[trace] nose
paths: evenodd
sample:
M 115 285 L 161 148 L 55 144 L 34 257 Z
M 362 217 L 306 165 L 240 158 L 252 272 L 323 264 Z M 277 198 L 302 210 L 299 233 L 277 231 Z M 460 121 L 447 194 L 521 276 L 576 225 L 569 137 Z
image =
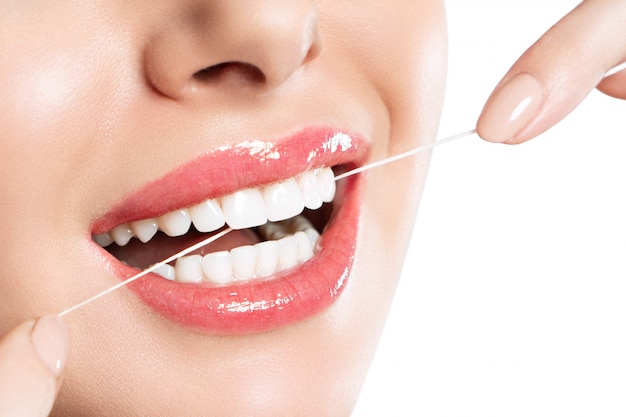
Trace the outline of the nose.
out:
M 144 52 L 145 74 L 150 85 L 162 94 L 177 100 L 206 96 L 208 91 L 218 89 L 253 89 L 262 93 L 274 89 L 282 84 L 296 71 L 319 54 L 321 46 L 318 29 L 318 15 L 314 0 L 199 0 L 179 2 L 175 0 L 180 5 L 175 12 L 163 19 L 163 24 L 151 33 Z

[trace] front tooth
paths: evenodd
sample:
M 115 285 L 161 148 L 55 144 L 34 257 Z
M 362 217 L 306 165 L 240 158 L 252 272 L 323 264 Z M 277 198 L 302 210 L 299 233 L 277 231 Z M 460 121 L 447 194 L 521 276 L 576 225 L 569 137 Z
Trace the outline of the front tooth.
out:
M 117 245 L 121 246 L 125 246 L 130 240 L 133 236 L 133 232 L 129 224 L 124 224 L 118 226 L 111 230 L 110 234 L 111 238 L 115 241 Z
M 259 226 L 267 222 L 265 206 L 261 192 L 257 189 L 246 189 L 227 196 L 222 199 L 222 208 L 226 222 L 232 229 L 241 229 Z
M 288 236 L 277 241 L 278 245 L 278 270 L 284 270 L 296 266 L 298 263 L 298 244 L 296 238 L 293 236 Z
M 92 237 L 95 242 L 100 246 L 102 247 L 106 247 L 113 243 L 114 241 L 110 234 L 108 233 L 101 233 L 103 234 L 93 235 Z
M 266 277 L 275 274 L 278 262 L 278 243 L 275 241 L 266 241 L 254 245 L 257 249 L 257 256 L 256 269 L 260 277 Z
M 257 257 L 257 249 L 253 246 L 247 245 L 235 248 L 230 251 L 232 259 L 232 272 L 238 279 L 245 280 L 251 279 L 255 273 Z
M 320 208 L 323 203 L 319 181 L 316 175 L 311 171 L 307 171 L 301 175 L 298 181 L 298 185 L 302 194 L 304 206 L 312 210 Z
M 157 233 L 158 229 L 157 219 L 146 219 L 144 220 L 136 221 L 131 223 L 131 227 L 134 233 L 139 239 L 141 242 L 146 243 Z
M 304 208 L 301 192 L 295 179 L 292 178 L 288 180 L 266 186 L 263 190 L 263 196 L 268 220 L 273 222 L 287 219 L 295 216 L 301 213 Z
M 202 256 L 198 255 L 193 255 L 189 256 L 180 257 L 176 262 L 175 269 L 176 280 L 179 282 L 188 283 L 199 283 L 202 279 Z
M 167 279 L 172 281 L 175 280 L 176 275 L 175 270 L 175 268 L 170 265 L 166 264 L 165 264 L 153 270 L 153 272 Z
M 320 184 L 321 195 L 324 202 L 329 202 L 333 201 L 335 194 L 336 190 L 336 186 L 334 178 L 334 174 L 331 168 L 324 168 L 319 171 L 318 176 L 318 180 Z
M 313 248 L 309 239 L 306 233 L 302 231 L 295 233 L 294 237 L 296 238 L 298 246 L 298 259 L 301 263 L 313 257 Z
M 196 229 L 201 232 L 211 232 L 217 230 L 222 227 L 225 223 L 224 215 L 220 206 L 215 200 L 208 200 L 190 208 L 190 213 L 192 221 Z
M 160 229 L 169 236 L 172 237 L 181 236 L 187 233 L 191 225 L 191 218 L 188 209 L 182 209 L 171 212 L 159 217 L 158 222 Z
M 205 255 L 202 260 L 202 270 L 207 280 L 213 283 L 222 284 L 227 284 L 232 282 L 232 259 L 231 254 L 227 251 L 222 251 Z

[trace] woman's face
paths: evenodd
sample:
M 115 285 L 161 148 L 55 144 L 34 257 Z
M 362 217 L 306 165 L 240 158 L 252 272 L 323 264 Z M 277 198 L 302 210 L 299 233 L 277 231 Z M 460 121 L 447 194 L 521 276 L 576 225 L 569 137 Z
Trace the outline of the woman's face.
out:
M 427 158 L 396 163 L 338 183 L 334 201 L 317 209 L 322 200 L 332 199 L 332 189 L 317 168 L 348 169 L 434 140 L 443 90 L 445 55 L 444 13 L 441 0 L 392 1 L 222 0 L 99 1 L 0 1 L 0 78 L 4 84 L 0 104 L 0 219 L 3 225 L 0 306 L 0 332 L 27 318 L 63 310 L 115 284 L 219 228 L 224 221 L 238 230 L 163 273 L 175 275 L 174 281 L 152 274 L 67 316 L 74 345 L 56 411 L 56 415 L 314 416 L 348 415 L 355 402 L 377 342 L 396 284 L 427 169 Z M 306 206 L 305 218 L 255 230 L 264 221 L 294 218 Z

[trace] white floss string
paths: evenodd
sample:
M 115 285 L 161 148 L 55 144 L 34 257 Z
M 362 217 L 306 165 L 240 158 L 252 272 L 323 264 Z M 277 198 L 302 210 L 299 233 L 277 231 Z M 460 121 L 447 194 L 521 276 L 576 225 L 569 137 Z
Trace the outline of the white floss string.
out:
M 146 269 L 114 286 L 95 295 L 75 305 L 60 313 L 58 316 L 62 317 L 80 308 L 133 282 L 164 265 L 216 241 L 231 232 L 234 229 L 228 228 L 220 232 L 189 247 L 151 266 Z M 474 129 L 440 140 L 436 141 L 384 159 L 362 166 L 339 175 L 334 178 L 335 181 L 378 167 L 407 158 L 434 148 L 434 147 L 470 136 L 476 133 Z

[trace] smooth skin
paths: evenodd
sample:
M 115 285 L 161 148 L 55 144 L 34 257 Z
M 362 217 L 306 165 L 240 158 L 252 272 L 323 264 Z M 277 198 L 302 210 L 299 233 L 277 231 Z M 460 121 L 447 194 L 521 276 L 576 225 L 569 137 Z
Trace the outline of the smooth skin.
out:
M 626 3 L 622 0 L 586 0 L 553 27 L 522 55 L 497 86 L 487 103 L 477 124 L 478 133 L 485 139 L 492 142 L 520 143 L 530 140 L 557 123 L 577 106 L 593 88 L 597 87 L 600 91 L 617 98 L 626 99 L 626 70 L 603 80 L 604 74 L 610 69 L 626 60 L 626 41 L 623 37 L 623 29 L 626 25 Z M 62 376 L 63 356 L 67 354 L 68 345 L 67 330 L 53 320 L 47 320 L 49 335 L 56 335 L 57 344 L 52 343 L 46 346 L 38 346 L 34 343 L 32 322 L 21 324 L 3 337 L 0 347 L 0 415 L 43 416 L 48 414 L 58 390 Z M 504 86 L 518 74 L 530 75 L 530 82 L 525 76 L 523 82 L 537 83 L 541 98 L 535 106 L 518 120 L 511 131 L 509 114 L 497 114 L 494 106 L 495 96 L 501 100 L 515 101 L 516 97 L 507 96 L 508 92 Z M 56 354 L 62 367 L 52 369 L 48 364 Z

